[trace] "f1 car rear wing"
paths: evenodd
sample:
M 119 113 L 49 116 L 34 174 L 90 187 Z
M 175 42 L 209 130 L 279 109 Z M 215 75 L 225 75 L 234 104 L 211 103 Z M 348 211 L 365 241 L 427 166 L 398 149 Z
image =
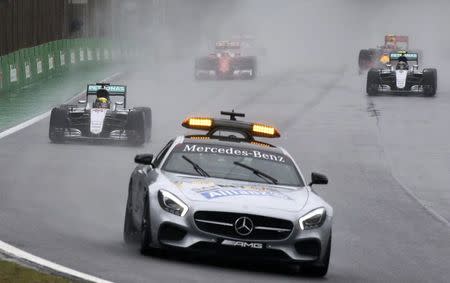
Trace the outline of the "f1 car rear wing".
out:
M 216 133 L 223 131 L 231 134 L 227 137 L 238 140 L 234 133 L 239 134 L 243 136 L 242 140 L 250 142 L 254 142 L 254 137 L 276 138 L 280 137 L 279 131 L 274 127 L 260 123 L 254 123 L 242 121 L 237 121 L 236 117 L 245 117 L 245 113 L 237 113 L 233 111 L 229 112 L 225 111 L 221 111 L 221 114 L 231 117 L 229 119 L 225 119 L 205 117 L 189 117 L 183 121 L 182 126 L 186 128 L 207 131 L 206 137 L 210 138 L 219 137 Z
M 414 53 L 398 52 L 392 52 L 394 53 L 390 53 L 389 57 L 390 61 L 391 62 L 395 61 L 394 62 L 399 60 L 399 58 L 403 56 L 409 61 L 418 62 L 418 53 Z

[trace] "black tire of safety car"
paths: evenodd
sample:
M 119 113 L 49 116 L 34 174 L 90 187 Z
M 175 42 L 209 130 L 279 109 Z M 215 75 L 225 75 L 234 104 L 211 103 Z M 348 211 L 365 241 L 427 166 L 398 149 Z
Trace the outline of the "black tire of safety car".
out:
M 56 107 L 52 109 L 50 118 L 49 131 L 49 139 L 54 143 L 63 143 L 64 141 L 64 131 L 67 127 L 68 109 L 63 107 Z
M 128 195 L 127 199 L 125 215 L 124 224 L 123 237 L 125 244 L 129 244 L 134 242 L 139 239 L 137 238 L 138 232 L 134 224 L 134 222 L 132 218 L 131 210 L 130 195 L 130 189 Z M 130 187 L 131 185 L 131 179 L 130 181 Z
M 144 144 L 146 139 L 145 124 L 145 115 L 144 111 L 140 110 L 137 110 L 133 109 L 133 110 L 129 112 L 128 117 L 126 128 L 128 136 L 128 140 L 129 144 L 136 146 L 138 146 Z
M 141 223 L 141 230 L 140 249 L 140 253 L 144 255 L 149 253 L 152 250 L 150 246 L 151 240 L 151 226 L 150 222 L 149 205 L 149 201 L 148 196 L 147 194 L 144 198 L 144 206 L 142 218 Z
M 424 96 L 430 97 L 435 96 L 437 89 L 437 70 L 433 68 L 423 69 L 423 78 Z
M 332 233 L 330 231 L 330 234 L 327 246 L 326 252 L 323 259 L 319 264 L 315 263 L 311 264 L 305 264 L 301 265 L 301 273 L 312 277 L 323 277 L 327 274 L 329 267 L 330 258 L 331 252 L 332 237 Z
M 379 74 L 378 70 L 371 68 L 373 69 L 370 69 L 367 75 L 367 78 L 366 91 L 369 96 L 373 96 L 378 94 L 379 78 Z
M 135 107 L 134 109 L 138 111 L 142 111 L 144 112 L 145 124 L 144 128 L 145 132 L 145 142 L 146 142 L 150 141 L 151 137 L 152 123 L 152 111 L 150 107 Z

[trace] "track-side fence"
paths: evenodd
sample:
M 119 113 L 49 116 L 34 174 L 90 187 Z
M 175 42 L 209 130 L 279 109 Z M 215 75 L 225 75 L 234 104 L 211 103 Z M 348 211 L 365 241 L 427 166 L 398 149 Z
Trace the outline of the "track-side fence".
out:
M 25 48 L 0 57 L 0 92 L 4 92 L 14 90 L 28 85 L 39 80 L 43 80 L 62 73 L 76 66 L 106 64 L 112 62 L 113 57 L 113 53 L 111 41 L 106 39 L 65 39 L 55 41 L 29 48 Z

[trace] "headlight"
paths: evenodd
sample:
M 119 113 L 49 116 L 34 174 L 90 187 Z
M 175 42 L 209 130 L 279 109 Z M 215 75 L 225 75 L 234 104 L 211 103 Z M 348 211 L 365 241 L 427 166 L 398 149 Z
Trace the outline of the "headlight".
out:
M 174 195 L 168 191 L 160 190 L 158 193 L 158 199 L 161 207 L 166 211 L 179 216 L 183 216 L 186 214 L 188 210 L 188 206 L 185 204 L 179 199 Z
M 318 208 L 316 209 L 311 211 L 305 215 L 301 217 L 300 217 L 299 221 L 300 227 L 303 230 L 307 230 L 317 228 L 321 226 L 324 222 L 326 218 L 326 212 L 325 208 Z

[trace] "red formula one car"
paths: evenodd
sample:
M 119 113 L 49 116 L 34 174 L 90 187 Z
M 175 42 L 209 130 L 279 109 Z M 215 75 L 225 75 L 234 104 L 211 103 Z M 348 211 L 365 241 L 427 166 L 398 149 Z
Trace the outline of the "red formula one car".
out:
M 198 80 L 213 79 L 254 79 L 256 76 L 257 61 L 255 56 L 241 56 L 240 42 L 234 41 L 220 41 L 216 43 L 215 51 L 208 56 L 197 58 L 195 62 L 195 77 Z
M 409 51 L 409 37 L 401 35 L 386 35 L 384 45 L 374 48 L 360 50 L 358 59 L 359 71 L 360 75 L 364 71 L 368 70 L 371 68 L 382 68 L 385 64 L 389 62 L 389 53 L 396 52 L 402 50 Z

